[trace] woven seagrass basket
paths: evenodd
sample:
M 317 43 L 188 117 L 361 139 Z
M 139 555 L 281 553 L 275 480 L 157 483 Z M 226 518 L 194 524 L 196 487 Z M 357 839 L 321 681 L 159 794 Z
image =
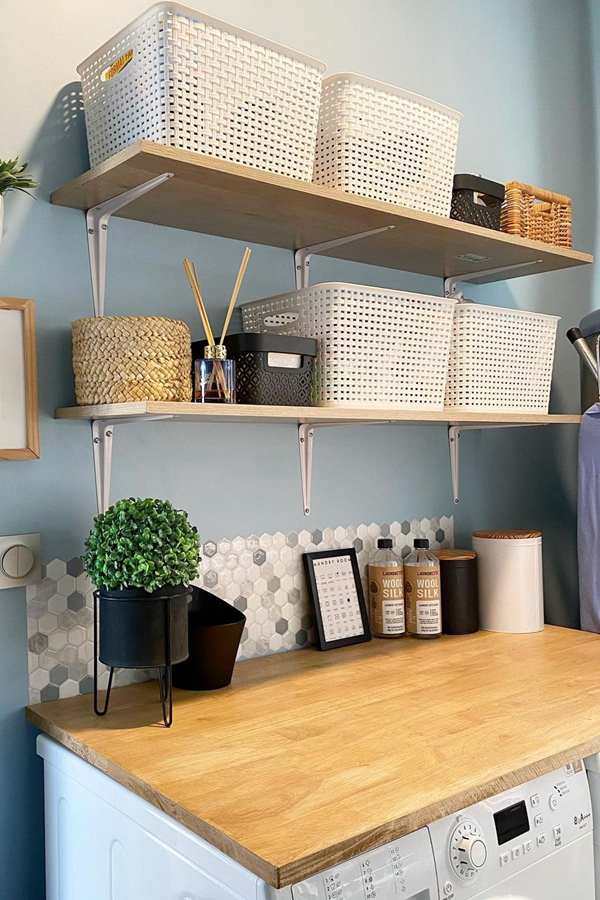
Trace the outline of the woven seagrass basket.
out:
M 540 241 L 562 247 L 572 248 L 572 207 L 571 198 L 529 185 L 514 181 L 506 184 L 505 200 L 501 212 L 501 231 L 527 239 Z
M 76 399 L 79 405 L 143 401 L 190 401 L 192 392 L 191 383 L 191 337 L 188 325 L 166 317 L 105 317 L 83 318 L 72 323 L 73 345 L 73 363 Z

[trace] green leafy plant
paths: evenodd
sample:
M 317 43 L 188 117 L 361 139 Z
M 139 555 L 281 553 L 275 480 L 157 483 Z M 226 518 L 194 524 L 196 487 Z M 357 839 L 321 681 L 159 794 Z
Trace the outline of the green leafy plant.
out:
M 26 193 L 37 186 L 37 182 L 31 177 L 25 173 L 28 165 L 28 163 L 19 164 L 18 157 L 11 160 L 0 160 L 0 196 L 12 190 L 19 191 Z
M 187 513 L 174 508 L 169 501 L 130 498 L 119 501 L 94 519 L 94 528 L 85 543 L 86 553 L 83 559 L 87 575 L 95 585 L 111 589 L 141 588 L 150 592 L 166 585 L 187 585 L 196 577 L 200 556 L 200 539 L 197 529 L 189 523 Z

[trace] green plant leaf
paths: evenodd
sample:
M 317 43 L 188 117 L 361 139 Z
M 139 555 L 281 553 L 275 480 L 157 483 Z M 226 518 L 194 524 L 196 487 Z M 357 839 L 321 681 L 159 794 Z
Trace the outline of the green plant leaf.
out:
M 197 528 L 190 524 L 186 512 L 175 509 L 169 501 L 130 498 L 118 501 L 103 514 L 95 517 L 93 529 L 85 543 L 86 553 L 83 559 L 87 575 L 95 585 L 112 589 L 141 588 L 150 592 L 166 585 L 186 585 L 197 576 L 200 559 L 200 539 Z

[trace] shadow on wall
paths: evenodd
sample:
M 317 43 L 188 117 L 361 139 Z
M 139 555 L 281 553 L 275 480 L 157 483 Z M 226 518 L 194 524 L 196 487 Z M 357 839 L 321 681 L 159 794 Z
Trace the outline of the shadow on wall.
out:
M 89 168 L 89 162 L 81 86 L 81 82 L 72 82 L 59 91 L 52 105 L 30 147 L 23 151 L 23 157 L 29 160 L 31 169 L 41 186 L 38 193 L 40 199 L 49 200 L 51 192 Z

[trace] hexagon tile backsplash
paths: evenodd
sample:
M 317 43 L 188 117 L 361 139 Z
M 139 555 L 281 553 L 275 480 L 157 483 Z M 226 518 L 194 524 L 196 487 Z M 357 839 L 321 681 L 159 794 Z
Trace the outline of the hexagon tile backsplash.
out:
M 202 546 L 203 563 L 198 583 L 244 612 L 247 618 L 238 659 L 304 647 L 313 642 L 312 618 L 305 588 L 301 557 L 303 553 L 352 546 L 356 548 L 360 567 L 363 574 L 378 537 L 392 537 L 396 550 L 405 556 L 411 550 L 414 537 L 428 537 L 433 548 L 453 547 L 453 517 L 332 528 L 215 540 L 207 539 Z M 93 588 L 84 573 L 81 559 L 76 557 L 66 561 L 55 559 L 45 567 L 43 581 L 26 589 L 28 622 L 29 692 L 32 703 L 92 692 L 93 686 Z M 120 670 L 115 673 L 115 685 L 145 680 L 152 674 L 144 670 Z M 107 678 L 105 667 L 100 663 L 101 687 L 105 687 Z

